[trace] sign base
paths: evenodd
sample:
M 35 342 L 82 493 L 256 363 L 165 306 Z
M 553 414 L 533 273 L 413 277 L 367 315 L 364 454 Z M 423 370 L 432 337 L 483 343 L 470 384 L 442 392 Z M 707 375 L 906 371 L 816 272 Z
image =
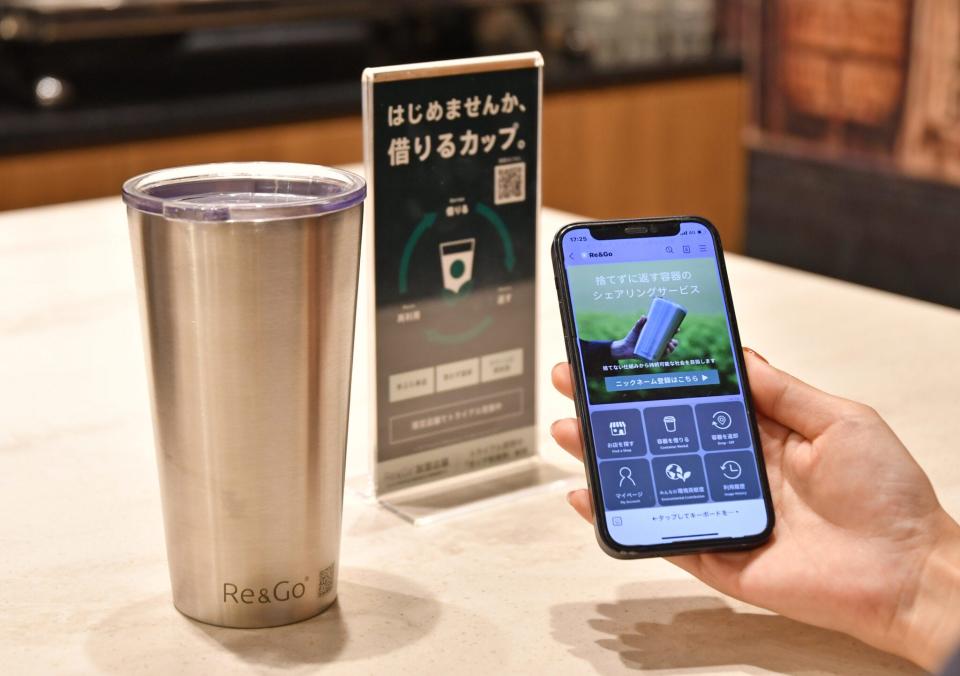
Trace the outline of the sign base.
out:
M 572 488 L 575 482 L 583 479 L 582 474 L 547 462 L 540 457 L 532 457 L 502 466 L 379 496 L 379 504 L 415 526 L 423 526 L 469 514 L 489 508 L 507 504 L 536 495 Z

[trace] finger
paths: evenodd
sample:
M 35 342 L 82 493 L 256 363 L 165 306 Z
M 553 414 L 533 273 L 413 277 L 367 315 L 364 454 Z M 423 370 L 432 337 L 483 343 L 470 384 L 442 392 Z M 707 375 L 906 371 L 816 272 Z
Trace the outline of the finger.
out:
M 594 523 L 594 517 L 593 508 L 589 493 L 586 489 L 579 489 L 567 493 L 567 501 L 577 512 L 580 516 L 590 523 Z
M 675 351 L 679 344 L 679 340 L 673 339 L 668 342 L 667 353 L 669 354 Z
M 757 412 L 756 416 L 758 428 L 764 449 L 765 455 L 767 454 L 767 447 L 772 445 L 766 442 L 769 439 L 782 449 L 783 444 L 791 433 L 790 429 L 761 413 Z
M 574 418 L 568 418 L 555 421 L 551 426 L 550 432 L 557 443 L 566 451 L 579 460 L 583 461 L 583 449 L 578 421 Z
M 688 555 L 665 557 L 669 562 L 675 565 L 698 578 L 701 576 L 702 563 L 701 556 L 696 554 Z
M 552 370 L 551 375 L 552 382 L 555 388 L 562 394 L 569 398 L 573 399 L 573 388 L 570 364 L 563 362 L 555 365 Z
M 751 351 L 747 351 L 745 357 L 751 392 L 758 410 L 769 418 L 811 439 L 818 436 L 840 417 L 845 400 L 823 392 L 772 366 Z

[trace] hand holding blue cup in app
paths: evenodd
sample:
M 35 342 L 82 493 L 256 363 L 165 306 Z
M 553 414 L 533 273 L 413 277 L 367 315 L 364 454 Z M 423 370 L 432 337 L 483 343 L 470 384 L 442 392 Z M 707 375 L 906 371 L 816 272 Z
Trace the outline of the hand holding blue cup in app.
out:
M 612 341 L 609 345 L 611 357 L 615 359 L 632 359 L 637 357 L 637 351 L 646 328 L 650 323 L 650 318 L 646 315 L 642 315 L 626 335 L 621 339 Z M 661 350 L 660 357 L 670 354 L 676 350 L 679 345 L 679 340 L 674 337 L 679 329 L 678 321 L 672 332 L 667 334 Z M 654 333 L 664 333 L 659 329 L 655 329 Z M 591 343 L 602 341 L 584 341 Z
M 638 337 L 634 351 L 635 355 L 651 362 L 659 361 L 676 347 L 676 343 L 673 339 L 688 311 L 682 305 L 664 298 L 658 297 L 653 299 L 646 320 Z

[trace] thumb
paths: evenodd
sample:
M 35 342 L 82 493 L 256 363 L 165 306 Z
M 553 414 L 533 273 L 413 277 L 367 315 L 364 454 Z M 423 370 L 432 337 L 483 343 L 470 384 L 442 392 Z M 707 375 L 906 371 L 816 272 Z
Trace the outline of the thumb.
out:
M 629 343 L 635 343 L 638 338 L 641 331 L 647 320 L 647 316 L 641 316 L 635 323 L 625 338 Z
M 773 367 L 762 358 L 749 350 L 744 350 L 749 385 L 754 404 L 760 413 L 810 439 L 817 437 L 831 424 L 840 417 L 842 408 L 846 401 L 815 388 L 785 372 Z

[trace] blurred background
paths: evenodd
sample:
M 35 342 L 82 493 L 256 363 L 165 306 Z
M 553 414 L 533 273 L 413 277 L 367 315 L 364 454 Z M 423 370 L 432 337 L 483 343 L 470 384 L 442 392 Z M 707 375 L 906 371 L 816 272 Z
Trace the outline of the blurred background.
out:
M 545 58 L 543 204 L 595 218 L 695 213 L 718 224 L 729 250 L 960 308 L 960 0 L 126 0 L 0 0 L 0 211 L 117 194 L 123 178 L 155 168 L 197 162 L 261 159 L 338 164 L 362 161 L 359 74 L 368 66 L 540 49 Z

